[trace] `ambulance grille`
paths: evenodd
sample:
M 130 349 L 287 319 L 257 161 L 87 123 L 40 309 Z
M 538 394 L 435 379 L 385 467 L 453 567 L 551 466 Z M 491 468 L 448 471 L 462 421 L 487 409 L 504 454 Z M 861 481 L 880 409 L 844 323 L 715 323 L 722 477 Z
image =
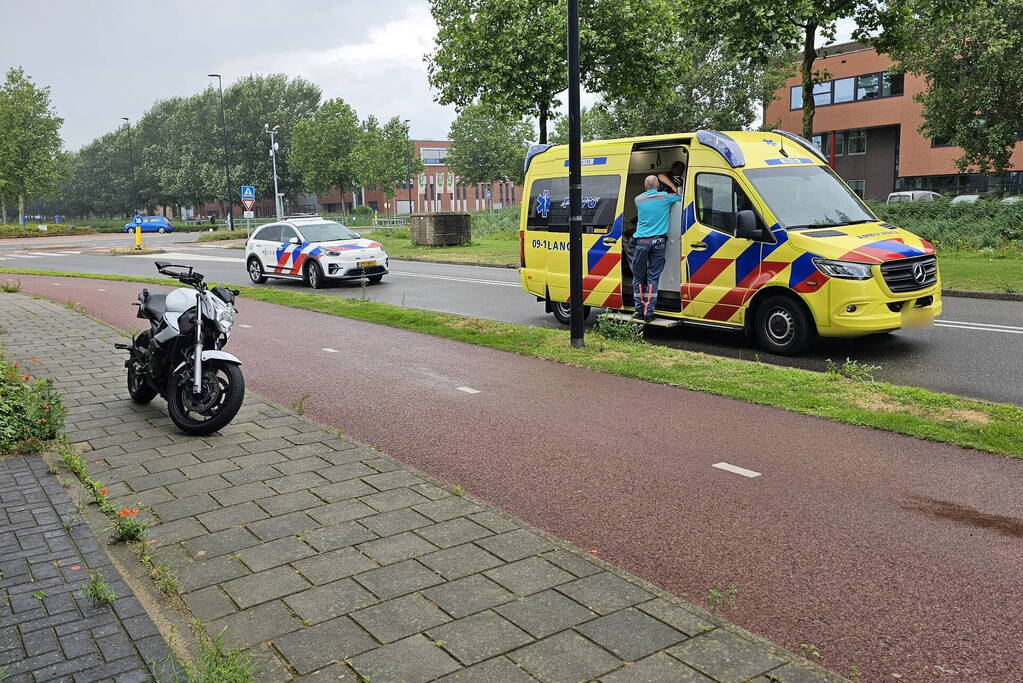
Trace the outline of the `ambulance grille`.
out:
M 890 291 L 895 292 L 903 292 L 919 290 L 933 285 L 937 279 L 937 264 L 935 255 L 922 256 L 924 257 L 909 258 L 883 263 L 880 267 L 883 278 Z M 920 278 L 921 272 L 922 268 L 922 279 Z

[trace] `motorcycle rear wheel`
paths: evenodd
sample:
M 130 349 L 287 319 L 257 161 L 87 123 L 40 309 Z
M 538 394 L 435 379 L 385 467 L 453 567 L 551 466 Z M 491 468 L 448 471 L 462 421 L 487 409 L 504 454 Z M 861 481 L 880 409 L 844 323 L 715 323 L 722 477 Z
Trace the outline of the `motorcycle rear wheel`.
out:
M 127 376 L 127 386 L 130 398 L 136 403 L 141 404 L 148 404 L 157 395 L 157 391 L 152 388 L 146 381 L 144 374 L 139 368 L 137 363 L 133 361 L 128 363 Z
M 187 434 L 201 436 L 210 434 L 226 426 L 238 413 L 244 398 L 244 379 L 241 369 L 237 364 L 218 361 L 206 361 L 204 365 L 203 390 L 199 397 L 193 397 L 192 392 L 193 383 L 191 370 L 187 365 L 171 377 L 166 395 L 170 418 L 179 429 Z

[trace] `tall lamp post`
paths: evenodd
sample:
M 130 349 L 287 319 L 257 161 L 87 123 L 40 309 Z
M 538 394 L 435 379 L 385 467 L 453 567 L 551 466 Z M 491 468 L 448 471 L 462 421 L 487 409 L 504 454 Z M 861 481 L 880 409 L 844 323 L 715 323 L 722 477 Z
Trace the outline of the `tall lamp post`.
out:
M 131 184 L 132 216 L 136 215 L 138 210 L 133 160 L 132 137 L 129 119 L 126 117 L 121 117 L 125 124 L 128 137 L 128 150 Z
M 580 96 L 579 35 L 579 0 L 568 0 L 568 76 L 569 156 L 569 239 L 570 311 L 570 328 L 571 346 L 578 348 L 584 347 L 582 261 L 582 222 Z
M 226 123 L 226 116 L 223 97 L 222 80 L 220 74 L 208 74 L 208 78 L 216 77 L 218 81 L 222 119 L 224 150 L 226 181 L 226 193 L 228 205 L 227 226 L 229 230 L 233 230 L 233 204 L 231 190 L 231 185 L 228 152 L 228 143 Z
M 407 157 L 408 179 L 409 216 L 410 216 L 415 212 L 413 199 L 412 174 L 412 155 L 414 152 L 414 145 Z M 411 145 L 410 131 L 409 126 L 410 120 L 406 120 L 402 121 L 405 125 L 407 143 Z
M 278 149 L 278 144 L 274 138 L 278 132 L 279 124 L 270 129 L 268 122 L 265 126 L 265 132 L 271 136 L 270 155 L 273 166 L 274 194 L 276 218 L 279 222 L 282 218 L 282 210 L 280 198 L 280 194 L 278 188 L 278 178 L 276 166 L 276 153 Z

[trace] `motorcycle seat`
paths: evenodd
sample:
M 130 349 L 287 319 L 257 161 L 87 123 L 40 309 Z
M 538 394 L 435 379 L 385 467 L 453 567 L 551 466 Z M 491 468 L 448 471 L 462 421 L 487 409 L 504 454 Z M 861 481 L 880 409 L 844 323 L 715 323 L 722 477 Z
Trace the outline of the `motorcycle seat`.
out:
M 154 293 L 150 293 L 140 305 L 140 309 L 145 316 L 151 319 L 156 320 L 161 320 L 166 312 L 166 294 Z

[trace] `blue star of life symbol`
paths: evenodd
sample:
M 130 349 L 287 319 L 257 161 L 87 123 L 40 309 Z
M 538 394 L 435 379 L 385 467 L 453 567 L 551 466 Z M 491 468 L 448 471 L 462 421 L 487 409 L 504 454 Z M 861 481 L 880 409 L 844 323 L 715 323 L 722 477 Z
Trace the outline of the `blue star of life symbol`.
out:
M 768 145 L 774 147 L 772 146 L 777 146 L 776 142 L 770 139 L 765 138 L 761 141 Z
M 538 214 L 543 218 L 547 218 L 550 211 L 551 203 L 551 199 L 549 191 L 545 189 L 541 194 L 537 196 L 537 204 L 536 209 Z

